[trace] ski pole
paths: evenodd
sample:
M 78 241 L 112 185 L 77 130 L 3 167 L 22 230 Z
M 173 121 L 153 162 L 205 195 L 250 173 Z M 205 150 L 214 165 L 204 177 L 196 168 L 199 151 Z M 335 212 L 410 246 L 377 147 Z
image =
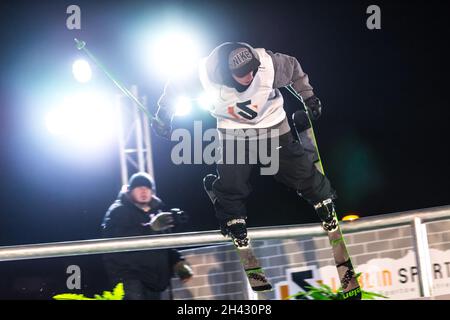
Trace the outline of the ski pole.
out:
M 76 46 L 78 50 L 84 51 L 89 58 L 95 63 L 112 82 L 128 97 L 133 100 L 141 111 L 145 113 L 147 117 L 151 120 L 155 120 L 161 124 L 161 120 L 149 113 L 148 111 L 142 103 L 124 86 L 116 79 L 114 77 L 100 61 L 90 52 L 86 46 L 86 42 L 79 40 L 75 37 Z
M 305 103 L 304 102 L 303 98 L 298 94 L 292 86 L 293 85 L 289 85 L 285 87 L 292 95 L 300 101 L 303 106 L 307 116 L 311 130 L 313 142 L 316 147 L 317 154 L 319 162 L 319 170 L 324 176 L 325 174 L 321 158 L 319 151 L 318 146 L 313 127 L 312 122 L 309 116 L 308 110 Z
M 342 232 L 340 228 L 338 220 L 336 220 L 337 224 L 337 231 L 327 232 L 330 243 L 332 247 L 334 258 L 342 286 L 347 283 L 346 287 L 350 284 L 350 280 L 352 279 L 353 283 L 348 291 L 345 286 L 343 289 L 344 295 L 344 299 L 352 299 L 350 298 L 359 296 L 361 300 L 361 292 L 351 259 L 346 246 Z M 318 158 L 318 165 L 317 169 L 325 176 L 325 175 L 314 131 L 307 107 L 302 98 L 291 85 L 284 87 L 301 102 L 309 122 L 311 135 L 308 135 L 313 141 Z M 341 260 L 345 260 L 347 270 L 344 274 L 339 271 L 339 267 L 344 265 Z

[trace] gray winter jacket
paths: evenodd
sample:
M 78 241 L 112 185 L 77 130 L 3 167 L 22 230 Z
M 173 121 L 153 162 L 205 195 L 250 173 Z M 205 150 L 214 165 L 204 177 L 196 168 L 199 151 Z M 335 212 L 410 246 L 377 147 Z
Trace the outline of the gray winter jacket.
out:
M 272 59 L 275 71 L 273 88 L 280 88 L 292 84 L 293 87 L 305 100 L 313 95 L 313 87 L 310 85 L 308 75 L 304 72 L 296 58 L 285 54 L 276 53 L 266 50 Z M 179 79 L 173 79 L 166 84 L 164 91 L 158 102 L 159 109 L 158 112 L 162 109 L 171 116 L 173 117 L 176 100 L 179 96 L 195 97 L 202 92 L 202 85 L 200 81 L 197 68 L 192 73 Z M 219 64 L 224 60 L 223 50 L 227 43 L 224 43 L 213 50 L 206 60 L 207 71 L 210 80 L 220 85 L 227 85 Z M 258 54 L 253 49 L 253 54 L 258 58 Z

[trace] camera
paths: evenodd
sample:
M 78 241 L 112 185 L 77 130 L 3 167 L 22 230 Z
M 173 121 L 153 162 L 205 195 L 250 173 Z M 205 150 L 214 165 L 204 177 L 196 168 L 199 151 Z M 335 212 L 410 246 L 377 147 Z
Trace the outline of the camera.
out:
M 189 218 L 188 213 L 178 208 L 171 208 L 170 211 L 174 220 L 175 225 L 184 224 L 188 222 Z

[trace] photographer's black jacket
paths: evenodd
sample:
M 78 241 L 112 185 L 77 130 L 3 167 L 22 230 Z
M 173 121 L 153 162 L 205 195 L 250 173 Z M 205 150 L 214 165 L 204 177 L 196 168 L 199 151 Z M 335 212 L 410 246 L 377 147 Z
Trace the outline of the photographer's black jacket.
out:
M 177 250 L 173 249 L 159 249 L 157 250 L 140 251 L 106 254 L 102 255 L 104 260 L 107 273 L 114 284 L 121 281 L 121 279 L 136 279 L 141 280 L 149 287 L 156 291 L 162 291 L 166 289 L 173 274 L 173 266 L 179 261 L 183 259 Z M 106 238 L 119 237 L 139 236 L 161 234 L 152 230 L 149 225 L 143 226 L 150 221 L 150 214 L 158 213 L 162 206 L 162 201 L 158 198 L 154 196 L 150 204 L 151 209 L 149 212 L 145 212 L 134 204 L 126 193 L 120 193 L 117 199 L 108 210 L 104 218 L 102 225 L 102 236 Z

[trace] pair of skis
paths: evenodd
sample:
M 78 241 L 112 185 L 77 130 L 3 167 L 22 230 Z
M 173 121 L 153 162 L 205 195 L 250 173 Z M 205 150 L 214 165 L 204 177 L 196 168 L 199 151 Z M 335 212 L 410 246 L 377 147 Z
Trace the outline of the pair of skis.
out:
M 347 300 L 360 300 L 362 295 L 361 291 L 351 259 L 346 246 L 343 235 L 338 222 L 336 228 L 327 232 L 341 284 L 343 292 L 343 298 Z M 302 99 L 290 85 L 286 89 L 290 92 L 301 102 L 303 109 L 296 112 L 293 117 L 295 127 L 299 140 L 306 152 L 310 155 L 310 159 L 315 165 L 318 171 L 324 174 L 324 171 L 317 145 L 311 121 L 309 117 L 307 108 Z M 237 251 L 251 287 L 256 292 L 260 292 L 269 291 L 273 289 L 271 284 L 268 280 L 250 244 L 244 248 L 241 248 L 235 245 Z M 205 185 L 205 190 L 213 203 L 217 200 L 212 190 Z M 334 216 L 337 213 L 333 212 Z

